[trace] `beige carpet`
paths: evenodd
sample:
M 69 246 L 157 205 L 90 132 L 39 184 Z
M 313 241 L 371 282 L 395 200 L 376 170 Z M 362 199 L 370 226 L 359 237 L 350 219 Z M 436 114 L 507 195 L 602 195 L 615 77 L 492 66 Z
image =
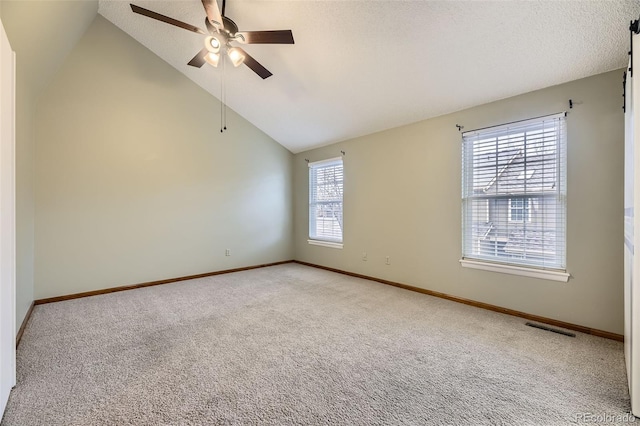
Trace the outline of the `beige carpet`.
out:
M 630 410 L 621 343 L 578 333 L 576 339 L 525 326 L 524 320 L 376 283 L 295 264 L 285 265 L 39 306 L 34 310 L 18 351 L 18 384 L 12 393 L 1 425 L 114 425 L 323 424 L 546 425 L 582 424 L 601 419 L 612 425 Z

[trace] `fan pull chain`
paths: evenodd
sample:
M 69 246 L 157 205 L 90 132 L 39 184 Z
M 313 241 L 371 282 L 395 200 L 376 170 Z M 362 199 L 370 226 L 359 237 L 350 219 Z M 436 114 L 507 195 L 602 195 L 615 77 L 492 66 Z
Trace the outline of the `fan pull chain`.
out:
M 222 73 L 220 94 L 221 106 L 220 114 L 221 126 L 220 132 L 222 133 L 227 130 L 226 121 L 227 112 L 226 97 L 226 86 L 225 82 L 226 78 L 226 55 L 222 55 Z
M 223 128 L 226 132 L 227 128 L 226 124 L 227 118 L 227 113 L 226 94 L 226 84 L 224 86 L 224 126 Z M 226 60 L 225 60 L 223 64 L 223 79 L 224 77 L 226 83 Z
M 223 54 L 222 56 L 222 63 L 223 73 L 222 77 L 220 81 L 221 86 L 220 87 L 220 99 L 221 103 L 220 108 L 220 123 L 221 125 L 220 132 L 223 133 L 224 114 L 223 112 L 225 107 L 224 102 L 224 80 L 225 82 L 224 74 L 224 70 L 225 58 Z

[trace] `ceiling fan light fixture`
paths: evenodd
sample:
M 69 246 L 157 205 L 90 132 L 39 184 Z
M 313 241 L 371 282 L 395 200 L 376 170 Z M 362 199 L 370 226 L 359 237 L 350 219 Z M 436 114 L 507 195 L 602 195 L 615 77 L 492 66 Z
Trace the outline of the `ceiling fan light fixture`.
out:
M 231 47 L 227 52 L 230 59 L 235 68 L 239 66 L 243 63 L 245 59 L 245 55 L 241 52 L 241 50 L 235 47 Z
M 205 43 L 204 43 L 207 50 L 212 53 L 218 53 L 220 50 L 222 44 L 220 40 L 217 37 L 213 36 L 209 36 L 205 38 Z
M 220 59 L 220 54 L 212 52 L 208 52 L 204 57 L 205 61 L 214 67 L 217 67 Z

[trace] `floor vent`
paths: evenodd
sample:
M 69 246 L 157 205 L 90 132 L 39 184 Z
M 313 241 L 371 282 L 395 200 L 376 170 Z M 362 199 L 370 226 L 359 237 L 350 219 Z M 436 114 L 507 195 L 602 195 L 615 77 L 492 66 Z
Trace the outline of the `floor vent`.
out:
M 526 325 L 532 327 L 552 332 L 560 334 L 571 337 L 577 336 L 573 333 L 563 330 L 549 327 L 544 325 L 528 322 L 527 321 Z

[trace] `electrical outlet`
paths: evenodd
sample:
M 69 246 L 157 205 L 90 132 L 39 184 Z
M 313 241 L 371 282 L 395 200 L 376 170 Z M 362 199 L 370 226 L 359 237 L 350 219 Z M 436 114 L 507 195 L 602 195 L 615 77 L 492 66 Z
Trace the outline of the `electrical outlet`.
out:
M 226 249 L 225 252 L 225 256 L 229 256 L 231 255 L 230 253 L 230 249 Z
M 365 252 L 363 252 L 362 256 L 362 260 L 365 261 L 367 261 L 367 253 Z
M 391 264 L 390 261 L 390 257 L 388 256 L 386 256 L 385 263 L 386 265 L 390 265 Z

